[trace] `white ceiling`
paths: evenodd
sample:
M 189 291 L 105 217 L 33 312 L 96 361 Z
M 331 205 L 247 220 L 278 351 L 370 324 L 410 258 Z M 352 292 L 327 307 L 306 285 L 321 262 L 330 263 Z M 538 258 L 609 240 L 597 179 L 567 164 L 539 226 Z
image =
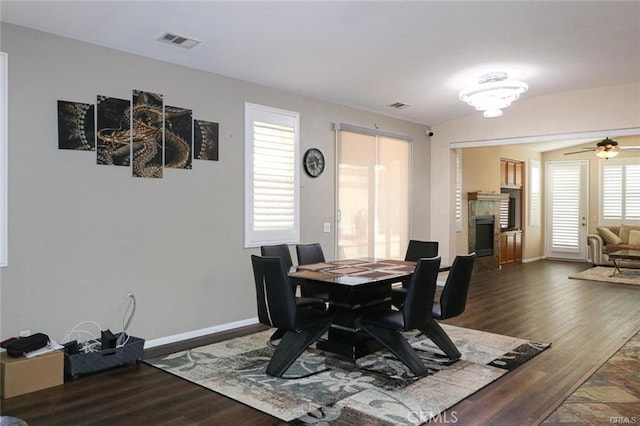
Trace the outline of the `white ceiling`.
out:
M 260 84 L 283 90 L 356 107 L 428 125 L 432 125 L 475 113 L 471 107 L 458 100 L 458 92 L 486 71 L 505 69 L 514 78 L 526 81 L 531 89 L 521 97 L 526 99 L 558 92 L 640 82 L 640 2 L 595 1 L 537 2 L 522 1 L 472 2 L 336 1 L 233 2 L 203 1 L 27 1 L 0 0 L 0 16 L 3 21 Z M 156 41 L 165 31 L 201 40 L 200 44 L 189 50 Z M 386 107 L 395 101 L 413 105 L 400 111 Z

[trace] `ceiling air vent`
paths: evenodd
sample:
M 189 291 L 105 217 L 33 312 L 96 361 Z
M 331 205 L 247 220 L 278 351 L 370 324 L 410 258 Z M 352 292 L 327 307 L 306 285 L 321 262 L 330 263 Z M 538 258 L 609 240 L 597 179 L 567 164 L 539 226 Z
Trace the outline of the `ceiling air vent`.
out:
M 387 106 L 396 109 L 404 109 L 410 107 L 411 105 L 400 102 L 396 102 L 389 105 Z
M 186 37 L 170 33 L 165 33 L 157 39 L 162 42 L 176 46 L 182 47 L 183 48 L 190 49 L 200 43 L 200 41 Z

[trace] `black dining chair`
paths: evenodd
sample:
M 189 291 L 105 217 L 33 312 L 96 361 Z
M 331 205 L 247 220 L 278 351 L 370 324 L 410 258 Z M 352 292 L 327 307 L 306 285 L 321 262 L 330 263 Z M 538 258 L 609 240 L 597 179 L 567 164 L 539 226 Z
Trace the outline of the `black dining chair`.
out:
M 274 352 L 266 369 L 266 374 L 275 377 L 282 377 L 287 370 L 304 351 L 316 340 L 324 334 L 331 324 L 331 318 L 328 313 L 297 307 L 290 286 L 284 261 L 279 257 L 266 257 L 251 255 L 256 291 L 258 316 L 260 323 L 273 327 L 284 330 L 284 335 Z
M 283 259 L 285 265 L 285 269 L 288 273 L 293 265 L 291 255 L 287 244 L 280 244 L 276 245 L 261 246 L 261 255 L 271 257 L 279 257 Z M 325 300 L 315 297 L 295 297 L 295 302 L 298 307 L 306 307 L 322 311 L 326 310 L 326 305 Z M 296 295 L 296 284 L 291 283 L 293 295 Z M 271 338 L 276 339 L 275 335 Z
M 417 376 L 427 375 L 428 369 L 422 362 L 414 349 L 400 332 L 418 329 L 433 341 L 439 348 L 443 350 L 452 361 L 459 359 L 461 355 L 447 335 L 432 317 L 431 313 L 435 292 L 438 273 L 441 261 L 440 257 L 419 259 L 414 272 L 408 284 L 406 299 L 401 311 L 390 310 L 384 313 L 373 312 L 362 317 L 360 321 L 361 329 L 370 335 L 396 356 Z
M 325 262 L 325 257 L 321 245 L 318 243 L 313 243 L 309 244 L 300 244 L 296 245 L 296 251 L 299 265 L 306 265 Z M 322 286 L 310 284 L 301 285 L 301 294 L 303 297 L 318 298 L 328 302 L 329 294 L 326 288 Z
M 432 258 L 438 256 L 439 244 L 437 241 L 430 241 L 410 240 L 408 244 L 404 260 L 407 261 L 417 262 L 418 259 L 423 258 Z M 409 280 L 402 281 L 402 286 L 393 287 L 391 291 L 392 305 L 400 309 L 406 297 L 407 287 Z
M 439 301 L 434 302 L 432 310 L 433 317 L 438 320 L 442 320 L 454 317 L 460 315 L 465 311 L 466 307 L 467 296 L 476 255 L 475 252 L 465 255 L 457 255 L 453 263 L 439 299 Z
M 474 253 L 457 255 L 454 260 L 440 296 L 439 300 L 434 302 L 431 309 L 433 320 L 442 320 L 454 317 L 460 315 L 465 311 L 467 296 L 476 255 L 475 251 Z M 451 358 L 451 354 L 460 353 L 452 342 L 450 345 L 446 343 L 448 349 L 446 350 L 438 345 Z
M 408 244 L 407 249 L 405 256 L 405 261 L 410 261 L 417 262 L 418 259 L 423 258 L 427 258 L 438 257 L 439 245 L 438 241 L 430 241 L 410 240 Z
M 309 244 L 296 244 L 296 251 L 298 259 L 298 264 L 303 265 L 312 264 L 326 262 L 325 257 L 321 245 L 318 243 L 313 243 Z

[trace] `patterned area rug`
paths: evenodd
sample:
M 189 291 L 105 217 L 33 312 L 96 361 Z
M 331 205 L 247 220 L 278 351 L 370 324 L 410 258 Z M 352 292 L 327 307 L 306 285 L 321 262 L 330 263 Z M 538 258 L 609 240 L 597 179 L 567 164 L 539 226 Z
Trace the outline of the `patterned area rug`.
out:
M 614 267 L 599 266 L 571 275 L 569 278 L 604 282 L 633 285 L 640 285 L 640 269 L 626 269 L 622 268 L 620 273 L 611 278 L 614 270 Z
M 442 412 L 540 353 L 551 345 L 442 324 L 462 354 L 460 361 L 451 363 L 439 349 L 422 335 L 406 334 L 429 369 L 429 375 L 417 379 L 405 366 L 384 350 L 359 359 L 355 363 L 313 348 L 308 349 L 288 371 L 286 379 L 278 379 L 265 375 L 265 368 L 274 350 L 267 344 L 272 331 L 267 331 L 144 361 L 149 364 L 241 402 L 292 424 L 348 424 L 371 425 L 401 424 L 414 425 L 439 416 Z

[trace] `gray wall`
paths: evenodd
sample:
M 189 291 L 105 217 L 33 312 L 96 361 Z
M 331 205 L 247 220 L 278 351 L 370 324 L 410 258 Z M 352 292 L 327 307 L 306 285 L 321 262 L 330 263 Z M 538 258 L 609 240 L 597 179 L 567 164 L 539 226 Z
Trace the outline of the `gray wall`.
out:
M 139 304 L 130 333 L 159 343 L 255 319 L 255 303 L 249 256 L 258 250 L 243 249 L 243 109 L 245 101 L 298 111 L 301 115 L 301 152 L 312 146 L 321 148 L 329 160 L 324 176 L 314 180 L 301 175 L 301 241 L 321 241 L 329 257 L 333 257 L 333 234 L 322 233 L 322 223 L 334 220 L 334 121 L 412 136 L 414 140 L 412 237 L 428 239 L 430 232 L 430 144 L 425 134 L 427 127 L 267 88 L 253 84 L 124 53 L 7 24 L 1 24 L 1 50 L 9 54 L 9 265 L 1 270 L 1 335 L 7 337 L 26 329 L 48 333 L 53 339 L 60 340 L 65 332 L 81 321 L 94 320 L 104 328 L 120 331 L 126 304 L 126 292 L 133 291 Z M 194 161 L 193 170 L 165 170 L 164 179 L 132 178 L 130 168 L 95 165 L 95 153 L 57 150 L 57 100 L 95 103 L 97 94 L 129 99 L 134 88 L 163 94 L 166 104 L 194 109 L 194 117 L 220 123 L 220 162 Z

